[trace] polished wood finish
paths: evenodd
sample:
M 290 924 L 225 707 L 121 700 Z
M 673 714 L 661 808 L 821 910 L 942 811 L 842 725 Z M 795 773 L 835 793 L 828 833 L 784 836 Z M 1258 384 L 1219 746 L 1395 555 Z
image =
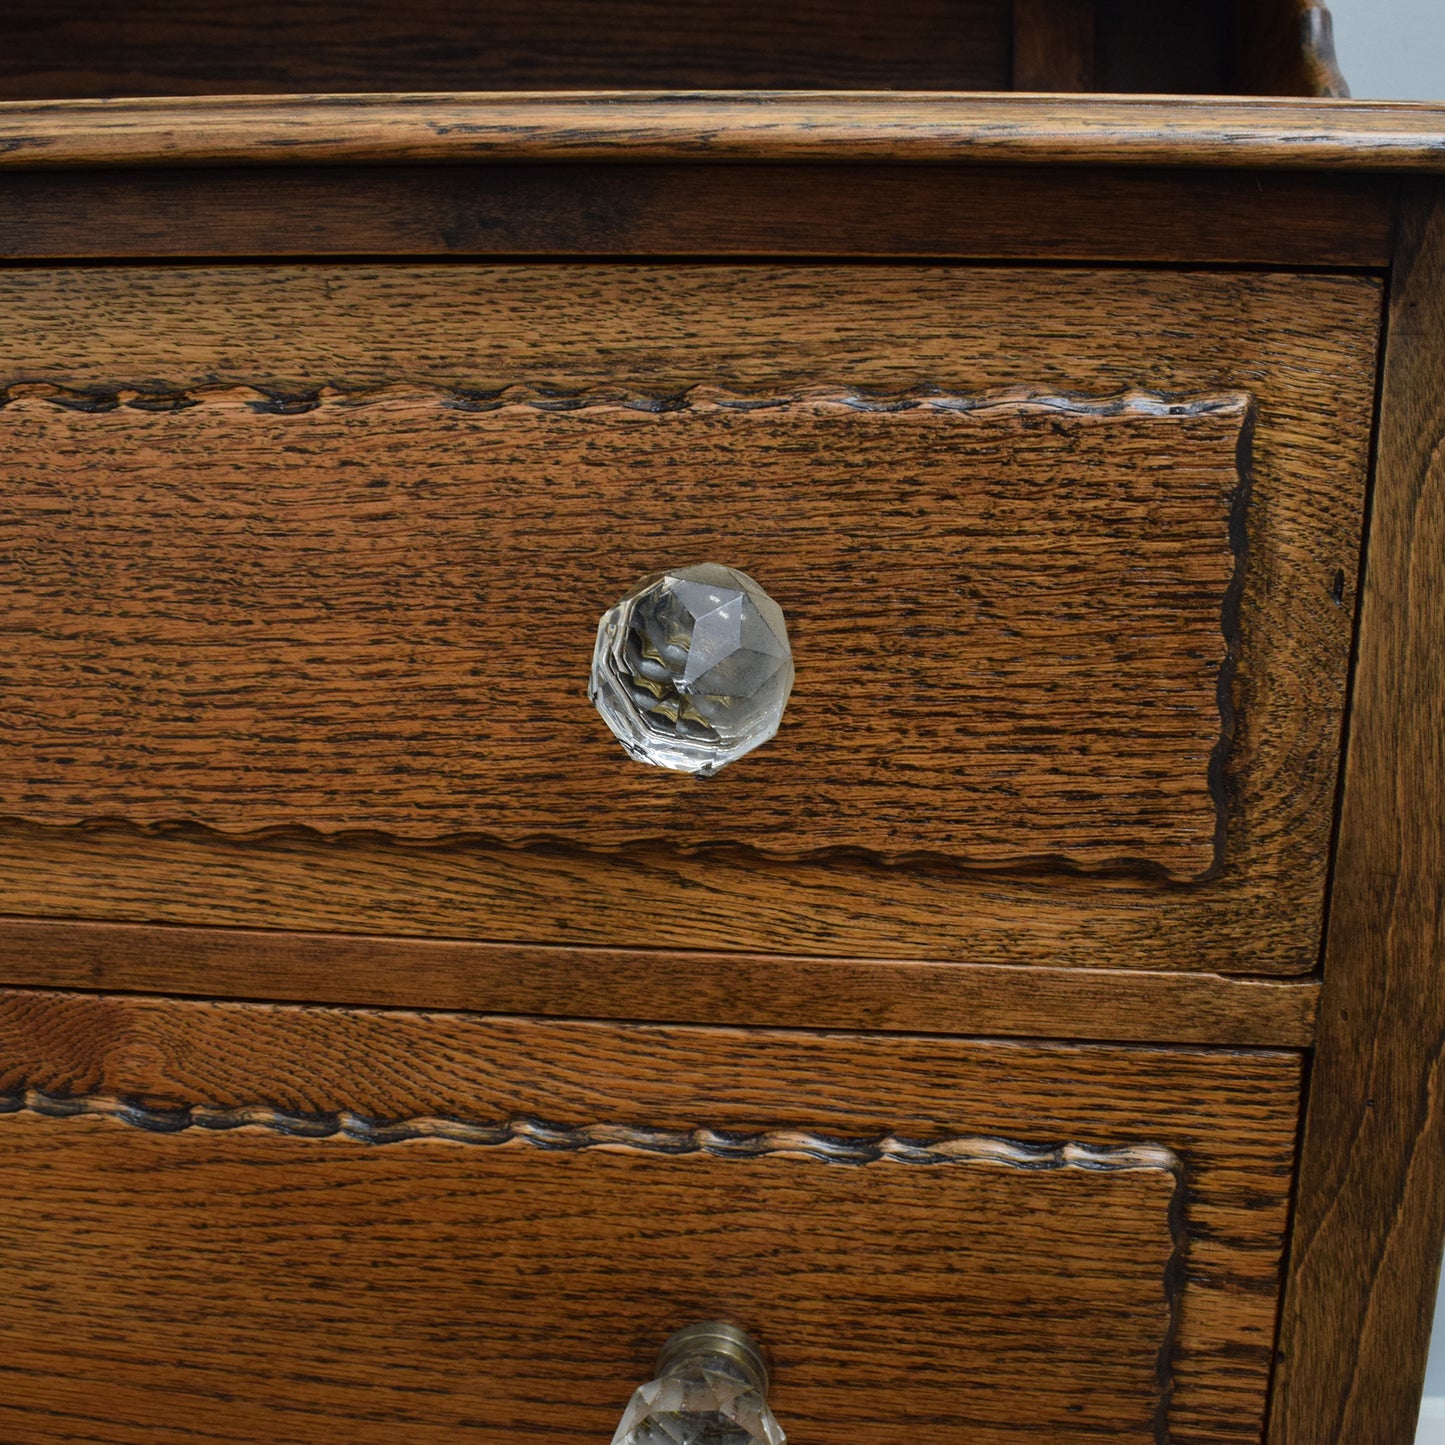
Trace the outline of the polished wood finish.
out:
M 781 1027 L 806 1018 L 814 1027 L 1039 1037 L 1060 1031 L 1078 1039 L 1242 1046 L 1306 1047 L 1314 1041 L 1319 980 L 1247 978 L 1213 974 L 793 957 L 756 954 L 499 945 L 409 938 L 13 919 L 0 922 L 0 984 L 199 995 L 220 998 L 386 1006 Z
M 566 397 L 525 385 L 483 395 L 397 386 L 294 406 L 255 389 L 133 395 L 97 411 L 94 392 L 26 390 L 4 410 L 0 467 L 9 478 L 0 552 L 20 560 L 6 587 L 10 688 L 28 700 L 3 729 L 0 812 L 52 825 L 112 817 L 146 825 L 191 821 L 236 834 L 299 824 L 329 835 L 367 829 L 414 841 L 462 834 L 510 845 L 544 840 L 601 850 L 664 839 L 680 849 L 730 845 L 788 858 L 847 848 L 887 862 L 927 853 L 968 865 L 1111 870 L 1190 881 L 1223 865 L 1252 410 L 1249 397 L 889 394 L 648 393 L 624 384 Z M 644 574 L 696 557 L 728 563 L 756 578 L 785 611 L 798 675 L 779 738 L 705 782 L 628 762 L 583 690 L 598 617 Z
M 603 1436 L 677 1320 L 732 1315 L 777 1352 L 776 1408 L 799 1437 L 842 1441 L 1007 1440 L 1028 1386 L 1029 1419 L 1062 1440 L 1084 1419 L 1112 1438 L 1154 1440 L 1161 1385 L 1173 1441 L 1257 1440 L 1268 1368 L 1300 1076 L 1299 1056 L 594 1025 L 14 993 L 0 997 L 0 1088 L 16 1112 L 1 1120 L 10 1284 L 0 1309 L 7 1361 L 25 1371 L 0 1408 L 7 1439 L 38 1440 L 70 1413 L 100 1414 L 108 1438 L 166 1440 L 201 1419 L 224 1439 L 307 1438 L 394 1438 L 401 1410 L 415 1439 L 531 1424 Z M 1186 1249 L 1172 1366 L 1157 1374 L 1168 1334 L 1174 1228 Z
M 271 268 L 11 270 L 0 286 L 9 395 L 75 393 L 98 413 L 12 402 L 4 431 L 40 413 L 87 436 L 140 424 L 184 438 L 205 408 L 168 415 L 104 409 L 121 400 L 159 406 L 197 386 L 251 386 L 303 408 L 328 388 L 349 393 L 403 382 L 481 397 L 522 380 L 568 393 L 599 386 L 673 396 L 701 384 L 748 394 L 849 383 L 871 394 L 930 385 L 967 395 L 1020 386 L 1104 398 L 1142 385 L 1182 396 L 1246 389 L 1258 406 L 1232 742 L 1225 782 L 1232 810 L 1220 875 L 1188 890 L 1116 874 L 1087 878 L 884 867 L 851 856 L 820 866 L 788 865 L 753 850 L 741 858 L 689 856 L 670 846 L 617 858 L 548 849 L 396 848 L 375 837 L 325 844 L 294 836 L 241 844 L 183 835 L 0 833 L 0 904 L 11 913 L 594 944 L 1188 969 L 1303 973 L 1315 967 L 1350 627 L 1380 294 L 1371 278 L 915 268 L 341 267 Z M 641 551 L 576 605 L 579 629 L 659 558 Z M 578 712 L 590 638 L 579 641 L 573 693 Z M 598 728 L 598 754 L 625 775 L 629 766 Z M 258 428 L 307 426 L 307 417 L 254 416 Z
M 653 0 L 608 0 L 604 13 L 588 0 L 413 0 L 403 7 L 378 0 L 251 0 L 244 8 L 199 6 L 192 0 L 130 0 L 123 12 L 76 0 L 10 0 L 0 67 L 0 97 L 17 100 L 80 96 L 176 96 L 334 91 L 408 91 L 768 88 L 1007 89 L 1009 81 L 1009 0 L 898 0 L 887 8 L 861 0 L 713 0 L 704 8 Z
M 1313 1445 L 1317 1440 L 1403 1442 L 1413 1438 L 1415 1408 L 1424 1373 L 1445 1225 L 1445 1111 L 1439 1099 L 1445 1043 L 1445 995 L 1438 976 L 1445 947 L 1445 672 L 1441 665 L 1445 610 L 1445 197 L 1435 187 L 1412 198 L 1404 210 L 1390 311 L 1369 551 L 1326 961 L 1321 1033 L 1311 1085 L 1272 1440 L 1277 1445 Z
M 677 94 L 328 96 L 0 103 L 0 170 L 89 167 L 530 161 L 687 161 L 977 163 L 1323 170 L 1377 172 L 1445 172 L 1445 107 L 1397 102 L 1334 103 L 1230 98 L 1036 97 L 981 95 L 735 93 Z
M 0 185 L 0 256 L 14 259 L 353 256 L 790 256 L 1017 257 L 1055 260 L 1176 261 L 1385 268 L 1391 255 L 1394 204 L 1388 182 L 1281 172 L 1183 172 L 1045 168 L 728 165 L 514 165 L 287 167 L 11 172 Z

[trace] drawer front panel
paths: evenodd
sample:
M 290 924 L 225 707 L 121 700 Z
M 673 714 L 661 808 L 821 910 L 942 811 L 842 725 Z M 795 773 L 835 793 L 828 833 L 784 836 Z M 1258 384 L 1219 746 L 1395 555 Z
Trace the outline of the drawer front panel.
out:
M 131 404 L 96 414 L 65 393 L 23 397 L 4 411 L 0 463 L 10 480 L 0 550 L 21 562 L 4 593 L 14 708 L 0 759 L 0 811 L 44 822 L 203 823 L 232 833 L 300 824 L 328 834 L 365 828 L 412 840 L 454 835 L 608 848 L 659 840 L 687 849 L 728 843 L 788 857 L 845 848 L 884 858 L 931 852 L 965 863 L 1112 866 L 1188 880 L 1215 869 L 1224 840 L 1222 776 L 1238 608 L 1247 398 L 864 398 L 578 398 L 561 411 L 542 399 L 468 403 L 450 394 L 363 397 L 286 415 L 258 394 L 200 393 L 159 414 Z M 589 705 L 584 686 L 598 615 L 642 574 L 704 557 L 738 566 L 762 582 L 786 612 L 798 673 L 782 736 L 767 749 L 705 783 L 628 762 Z
M 883 267 L 320 267 L 8 273 L 0 289 L 5 390 L 0 449 L 13 485 L 1 603 L 14 661 L 0 735 L 0 906 L 16 913 L 570 943 L 1299 973 L 1316 960 L 1349 649 L 1379 309 L 1373 278 Z M 647 570 L 710 558 L 752 571 L 791 618 L 798 681 L 778 738 L 706 782 L 671 776 L 626 760 L 582 693 L 595 619 Z
M 7 1440 L 45 1440 L 60 1421 L 105 1440 L 180 1440 L 196 1427 L 221 1440 L 512 1438 L 605 1439 L 665 1335 L 696 1318 L 730 1316 L 764 1339 L 776 1355 L 775 1409 L 796 1441 L 1011 1441 L 1022 1429 L 1055 1440 L 1257 1440 L 1268 1371 L 1300 1079 L 1299 1057 L 609 1026 L 8 992 L 0 999 L 0 1126 L 9 1286 L 0 1309 L 0 1337 L 19 1384 L 0 1405 Z
M 438 1143 L 423 1133 L 406 1147 L 295 1138 L 253 1125 L 232 1136 L 138 1134 L 107 1122 L 20 1117 L 0 1124 L 9 1207 L 50 1217 L 43 1243 L 25 1246 L 24 1286 L 60 1277 L 45 1310 L 58 1331 L 24 1308 L 13 1311 L 22 1411 L 57 1403 L 108 1335 L 132 1341 L 90 1377 L 98 1403 L 86 1411 L 101 1438 L 256 1440 L 516 1439 L 608 1440 L 632 1386 L 650 1378 L 648 1354 L 676 1327 L 723 1314 L 780 1343 L 784 1358 L 774 1403 L 793 1439 L 839 1442 L 1011 1438 L 1019 1401 L 1050 1438 L 1151 1442 L 1162 1399 L 1157 1357 L 1169 1347 L 1172 1172 L 1110 1152 L 1073 1168 L 1049 1155 L 1013 1165 L 984 1153 L 985 1141 L 947 1140 L 912 1163 L 830 1164 L 831 1145 L 805 1133 L 752 1142 L 746 1163 L 674 1152 L 610 1127 L 593 1148 L 585 1130 L 542 1144 Z M 956 1385 L 956 1372 L 980 1361 L 993 1397 Z M 125 1241 L 101 1258 L 93 1238 L 98 1229 Z M 1039 1395 L 1029 1385 L 1047 1373 L 1053 1382 Z

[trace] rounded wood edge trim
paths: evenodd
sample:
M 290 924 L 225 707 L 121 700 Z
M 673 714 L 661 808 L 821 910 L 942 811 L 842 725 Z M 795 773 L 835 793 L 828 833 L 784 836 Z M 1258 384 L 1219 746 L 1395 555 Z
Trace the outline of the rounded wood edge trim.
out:
M 30 168 L 534 161 L 815 161 L 978 162 L 1445 172 L 1445 105 L 1419 103 L 1292 99 L 1025 95 L 998 93 L 778 92 L 648 93 L 626 92 L 211 97 L 0 103 L 0 168 Z
M 1105 968 L 1099 969 L 509 944 L 417 938 L 0 918 L 0 988 L 121 992 L 274 1002 L 774 1028 L 1065 1039 L 1076 1041 L 1276 1048 L 1307 1048 L 1315 1041 L 1319 979 Z

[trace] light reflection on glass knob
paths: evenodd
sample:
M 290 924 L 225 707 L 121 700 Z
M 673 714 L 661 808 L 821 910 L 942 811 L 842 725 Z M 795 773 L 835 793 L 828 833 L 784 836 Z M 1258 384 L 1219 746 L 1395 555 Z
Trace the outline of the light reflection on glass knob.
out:
M 741 1328 L 718 1320 L 679 1329 L 664 1345 L 657 1361 L 657 1378 L 635 1390 L 613 1438 L 612 1445 L 785 1445 L 785 1436 L 766 1402 L 770 1379 L 766 1357 L 757 1342 Z
M 628 754 L 640 762 L 706 777 L 770 739 L 776 732 L 793 684 L 794 670 L 782 611 L 752 578 L 734 568 L 709 563 L 656 572 L 644 578 L 601 618 L 592 663 L 589 696 Z

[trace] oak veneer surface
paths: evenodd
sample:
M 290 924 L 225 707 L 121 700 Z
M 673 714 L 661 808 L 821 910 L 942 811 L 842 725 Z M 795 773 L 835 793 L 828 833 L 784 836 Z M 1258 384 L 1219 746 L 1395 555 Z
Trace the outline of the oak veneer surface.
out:
M 299 824 L 326 834 L 371 829 L 413 841 L 466 833 L 509 844 L 545 840 L 596 849 L 659 840 L 684 849 L 730 843 L 785 857 L 847 847 L 883 859 L 928 852 L 970 863 L 1062 865 L 1199 878 L 1221 863 L 1251 422 L 1247 396 L 1078 398 L 1050 395 L 649 394 L 622 387 L 565 398 L 520 387 L 497 396 L 391 390 L 332 399 L 293 416 L 263 391 L 201 393 L 96 412 L 71 392 L 22 394 L 4 410 L 0 463 L 9 480 L 0 551 L 16 561 L 4 598 L 14 708 L 0 749 L 0 812 L 43 822 L 197 822 L 232 833 Z M 584 693 L 596 619 L 643 574 L 699 557 L 743 568 L 784 608 L 798 671 L 779 740 L 707 784 L 626 764 Z
M 740 854 L 693 857 L 666 842 L 612 857 L 573 848 L 401 847 L 374 836 L 327 842 L 303 833 L 246 842 L 185 828 L 157 836 L 107 822 L 84 830 L 12 826 L 4 831 L 0 905 L 12 913 L 449 935 L 527 941 L 960 957 L 978 961 L 1304 971 L 1314 964 L 1350 628 L 1379 300 L 1378 283 L 1363 277 L 832 268 L 582 267 L 12 270 L 0 285 L 7 395 L 53 398 L 15 401 L 0 417 L 1 435 L 41 413 L 86 435 L 191 428 L 193 414 L 148 415 L 202 386 L 242 386 L 302 411 L 319 397 L 406 383 L 479 399 L 519 384 L 568 395 L 596 387 L 667 396 L 705 385 L 748 396 L 843 385 L 886 398 L 927 386 L 971 396 L 1011 386 L 1102 399 L 1146 387 L 1179 396 L 1242 392 L 1257 406 L 1232 743 L 1224 779 L 1224 862 L 1216 878 L 1186 888 L 1128 876 L 884 866 L 863 856 L 831 859 L 824 868 L 772 858 L 739 836 Z M 577 604 L 579 630 L 613 596 L 618 581 L 669 559 L 662 535 Z M 303 436 L 316 417 L 253 417 L 277 436 Z M 585 672 L 587 642 L 578 631 L 574 676 Z M 351 683 L 336 677 L 336 706 L 345 712 Z M 36 625 L 11 602 L 11 628 Z M 23 570 L 45 565 L 33 551 L 16 557 Z M 214 586 L 188 564 L 186 586 Z M 723 503 L 708 523 L 727 533 Z M 638 773 L 659 790 L 679 781 Z
M 581 1024 L 7 992 L 0 1000 L 0 1123 L 8 1286 L 0 1311 L 8 1387 L 0 1407 L 7 1440 L 37 1441 L 63 1427 L 122 1442 L 181 1439 L 200 1422 L 220 1439 L 333 1439 L 337 1417 L 355 1440 L 434 1439 L 522 1424 L 601 1438 L 679 1320 L 725 1313 L 758 1330 L 778 1356 L 776 1407 L 797 1440 L 1009 1440 L 1022 1416 L 1052 1440 L 1157 1439 L 1164 1419 L 1173 1441 L 1257 1441 L 1261 1428 L 1300 1079 L 1300 1056 Z

